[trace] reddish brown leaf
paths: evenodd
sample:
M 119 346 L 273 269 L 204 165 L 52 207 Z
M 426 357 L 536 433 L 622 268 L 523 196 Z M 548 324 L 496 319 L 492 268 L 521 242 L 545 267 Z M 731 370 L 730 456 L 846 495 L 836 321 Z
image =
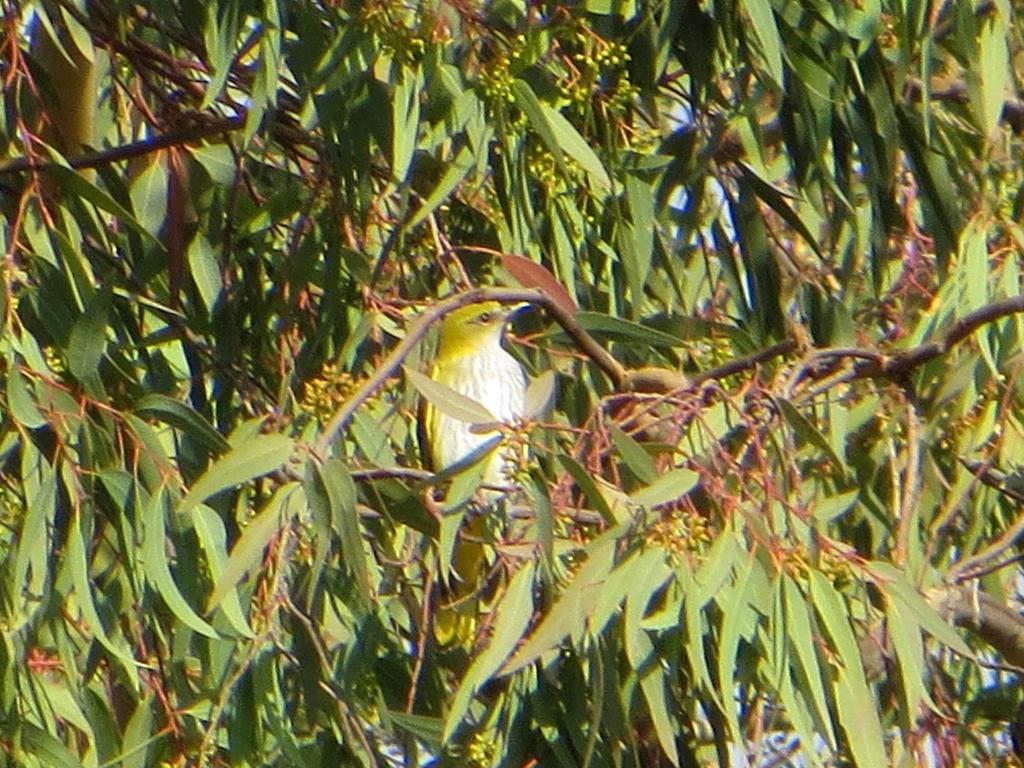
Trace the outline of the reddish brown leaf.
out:
M 506 253 L 501 256 L 503 267 L 524 287 L 539 289 L 546 294 L 557 304 L 567 312 L 574 314 L 580 310 L 567 291 L 547 268 L 522 256 Z

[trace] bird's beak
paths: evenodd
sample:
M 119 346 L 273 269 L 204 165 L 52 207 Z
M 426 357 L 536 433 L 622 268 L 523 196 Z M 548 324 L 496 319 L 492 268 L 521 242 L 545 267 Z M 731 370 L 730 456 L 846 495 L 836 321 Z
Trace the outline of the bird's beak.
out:
M 520 302 L 520 303 L 509 305 L 504 309 L 505 320 L 510 321 L 519 315 L 533 307 L 533 305 L 529 302 Z

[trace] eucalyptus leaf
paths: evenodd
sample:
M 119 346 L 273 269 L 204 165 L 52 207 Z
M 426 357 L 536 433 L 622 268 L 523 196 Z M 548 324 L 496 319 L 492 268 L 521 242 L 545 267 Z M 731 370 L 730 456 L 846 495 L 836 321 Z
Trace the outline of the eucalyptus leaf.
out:
M 427 376 L 413 369 L 406 367 L 404 371 L 408 379 L 425 399 L 434 407 L 449 417 L 472 424 L 491 425 L 500 423 L 487 409 L 485 405 L 459 393 L 450 387 Z

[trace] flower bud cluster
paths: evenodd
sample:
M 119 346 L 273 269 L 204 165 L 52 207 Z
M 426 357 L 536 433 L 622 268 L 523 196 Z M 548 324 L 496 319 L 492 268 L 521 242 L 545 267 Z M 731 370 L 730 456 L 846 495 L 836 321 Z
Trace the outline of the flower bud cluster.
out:
M 350 373 L 343 371 L 339 371 L 335 365 L 329 363 L 324 366 L 320 376 L 313 378 L 306 382 L 302 396 L 300 407 L 303 411 L 322 423 L 329 420 L 338 408 L 354 390 L 354 381 Z
M 400 17 L 407 14 L 399 5 L 384 2 L 366 4 L 359 17 L 360 26 L 372 36 L 377 49 L 397 63 L 411 65 L 423 59 L 429 40 L 426 32 L 431 22 L 430 16 L 420 16 L 416 27 L 404 25 Z M 413 16 L 410 21 L 417 17 Z

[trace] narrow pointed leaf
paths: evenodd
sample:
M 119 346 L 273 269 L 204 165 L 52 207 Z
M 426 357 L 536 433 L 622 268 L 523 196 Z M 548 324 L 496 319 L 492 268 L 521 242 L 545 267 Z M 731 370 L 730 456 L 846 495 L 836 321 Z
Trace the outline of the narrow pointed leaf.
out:
M 142 542 L 142 560 L 145 573 L 153 587 L 179 621 L 202 635 L 212 638 L 217 638 L 218 634 L 190 605 L 178 587 L 171 573 L 168 560 L 165 521 L 169 506 L 165 489 L 159 488 L 144 506 L 144 520 L 145 530 Z
M 11 415 L 23 426 L 29 429 L 35 429 L 44 425 L 46 420 L 37 406 L 30 391 L 26 378 L 13 364 L 8 371 L 7 382 L 7 400 Z
M 280 468 L 290 458 L 293 448 L 292 439 L 280 434 L 260 435 L 242 442 L 218 459 L 195 483 L 179 504 L 179 512 L 185 513 L 195 505 L 224 490 L 236 487 L 255 478 L 268 474 Z
M 265 549 L 276 533 L 280 532 L 283 522 L 283 515 L 288 495 L 296 488 L 293 483 L 277 489 L 266 505 L 242 530 L 242 534 L 234 545 L 221 573 L 216 579 L 214 588 L 207 602 L 206 612 L 208 613 L 221 604 L 227 594 L 233 591 L 239 582 L 262 562 Z
M 423 397 L 434 407 L 449 417 L 472 424 L 496 424 L 500 421 L 482 404 L 457 392 L 450 387 L 408 367 L 402 368 L 410 381 Z
M 527 562 L 512 578 L 498 605 L 497 616 L 489 644 L 473 661 L 463 677 L 453 698 L 444 723 L 442 742 L 448 742 L 461 722 L 473 697 L 495 674 L 510 656 L 520 642 L 533 616 L 533 595 L 535 567 L 533 562 Z
M 226 439 L 202 416 L 186 404 L 162 394 L 152 393 L 143 397 L 136 403 L 135 412 L 139 415 L 158 419 L 188 434 L 215 453 L 223 453 L 231 447 Z
M 524 418 L 529 419 L 541 419 L 551 406 L 554 400 L 556 388 L 556 378 L 554 370 L 547 370 L 531 380 L 528 386 L 525 399 L 525 409 Z

